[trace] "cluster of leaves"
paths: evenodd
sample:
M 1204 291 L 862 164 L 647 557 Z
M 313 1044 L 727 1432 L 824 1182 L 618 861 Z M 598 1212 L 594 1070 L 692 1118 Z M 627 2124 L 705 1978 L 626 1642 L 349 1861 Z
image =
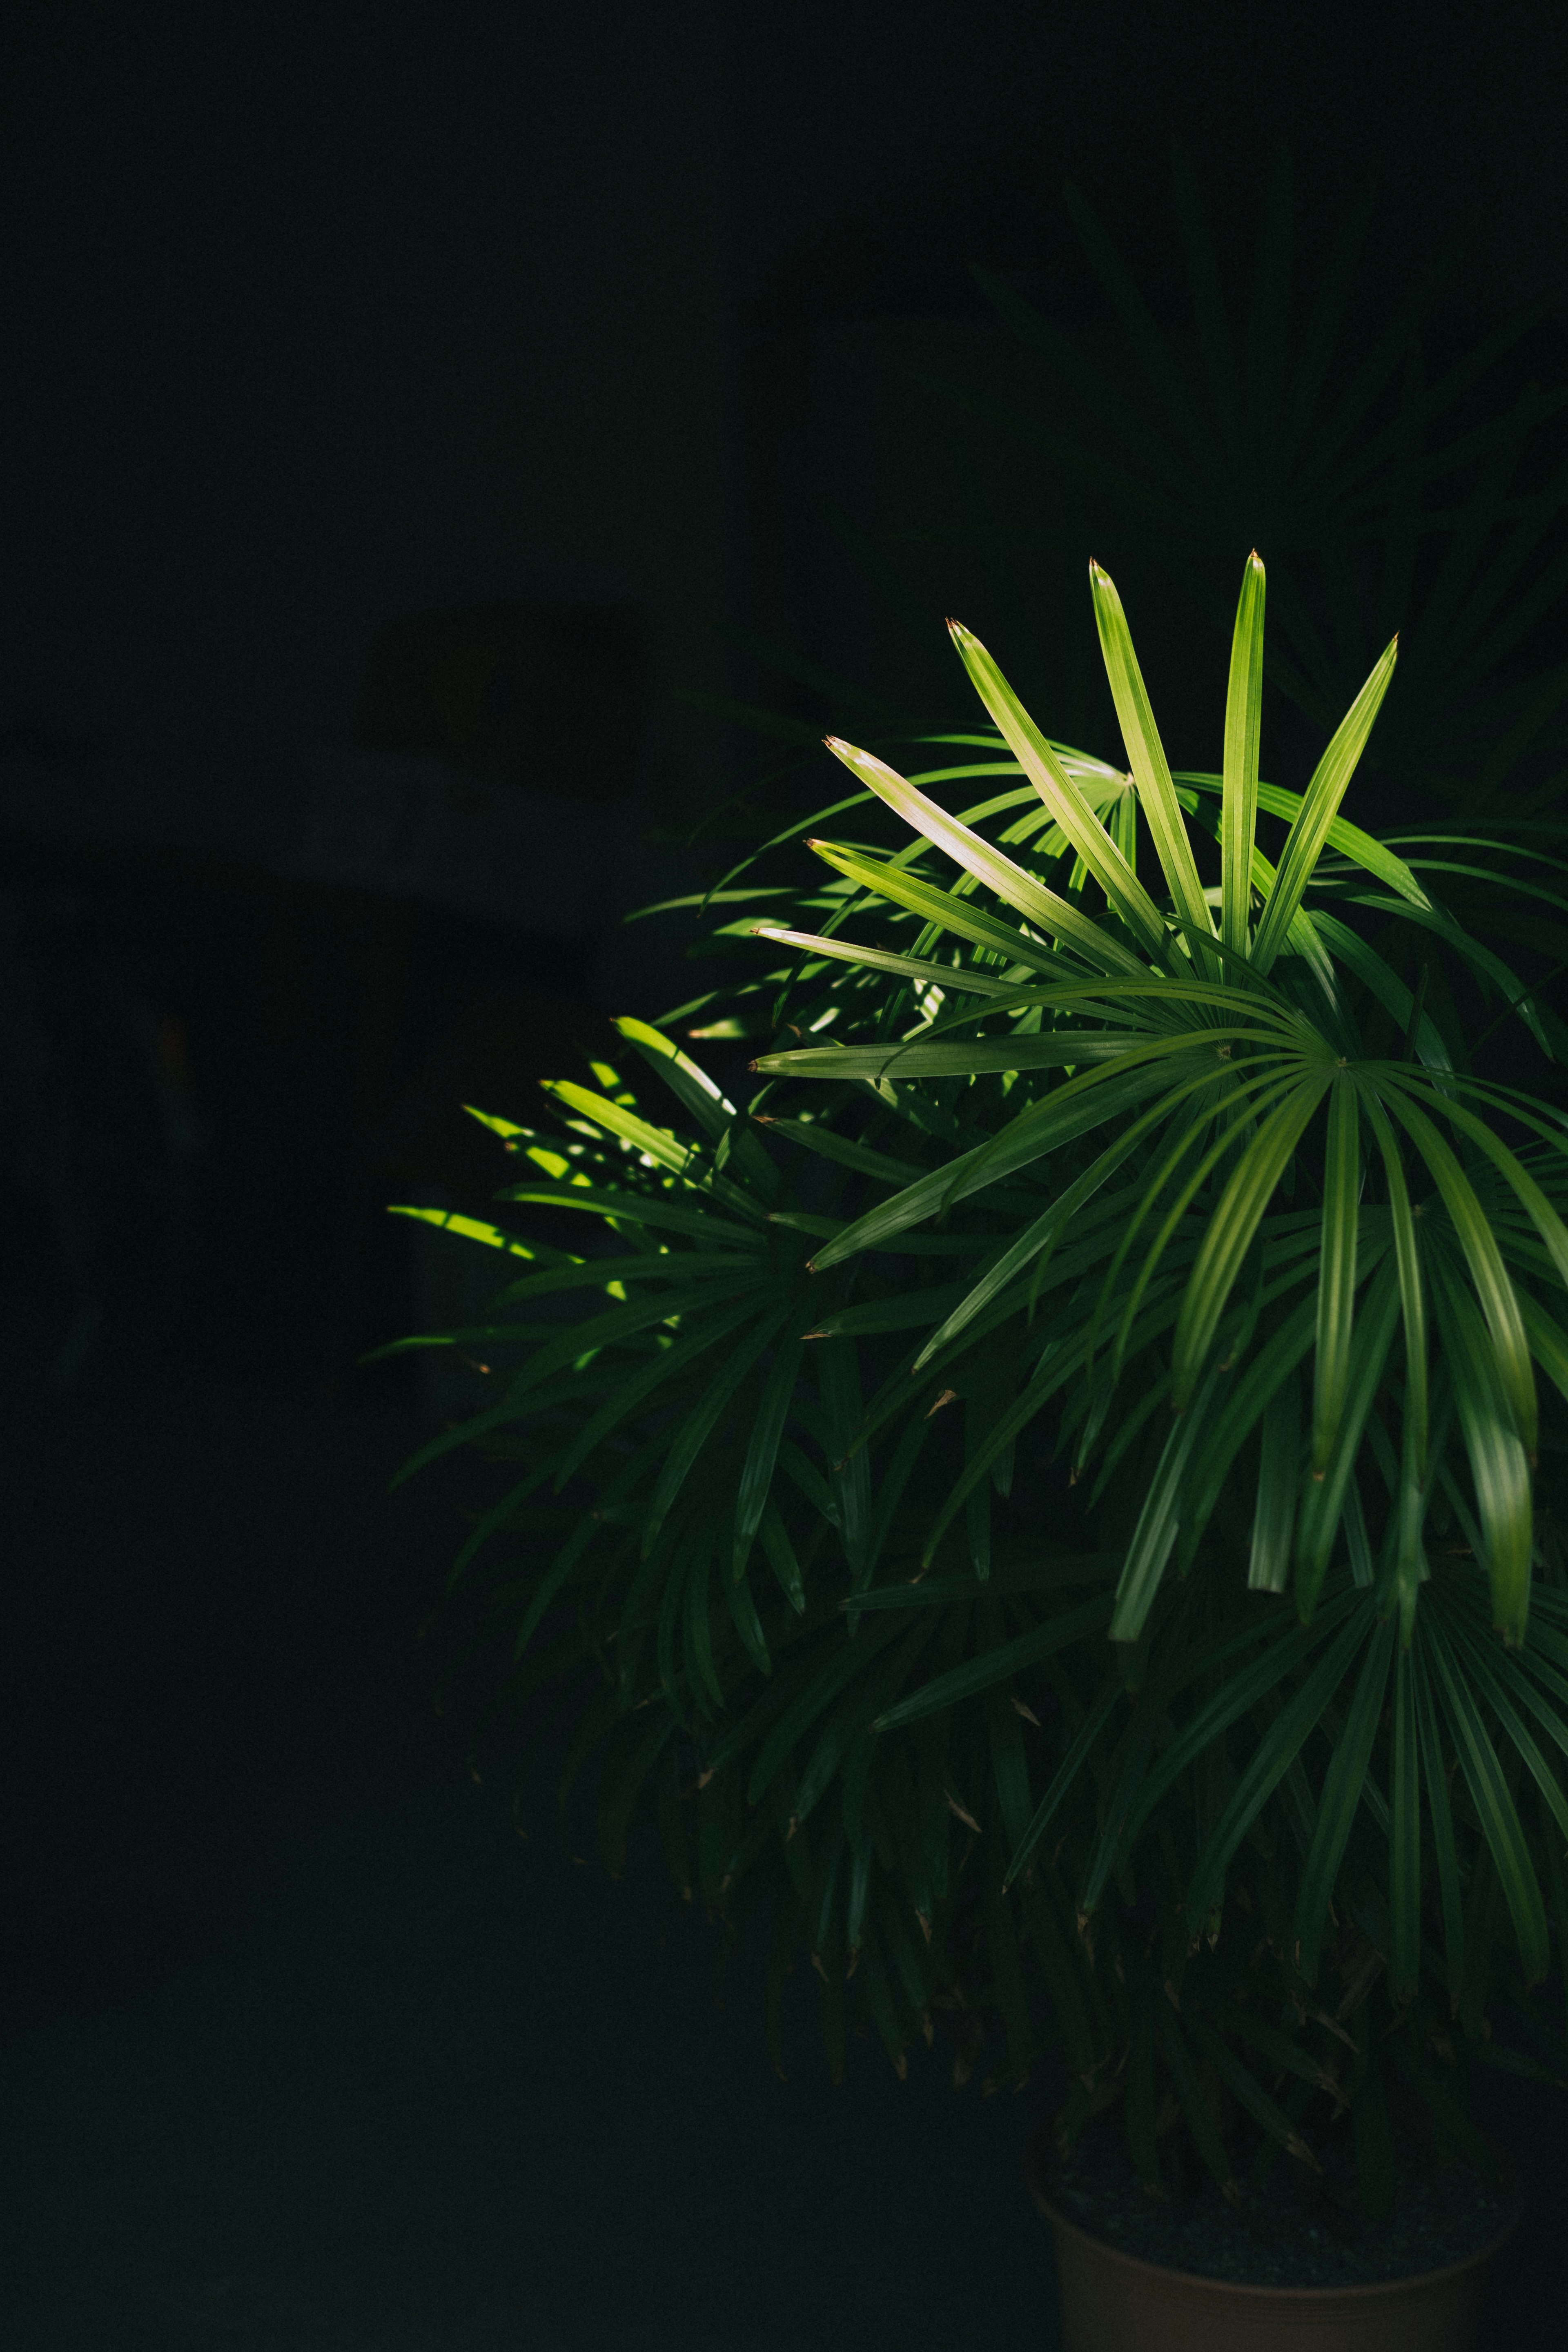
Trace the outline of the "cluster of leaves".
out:
M 1561 1448 L 1568 1371 L 1568 1123 L 1553 1097 L 1555 1025 L 1515 971 L 1437 888 L 1454 870 L 1501 931 L 1521 903 L 1563 912 L 1561 862 L 1483 832 L 1394 849 L 1339 814 L 1394 664 L 1388 647 L 1299 795 L 1258 779 L 1264 577 L 1254 556 L 1237 611 L 1221 775 L 1172 776 L 1114 584 L 1091 566 L 1094 614 L 1129 763 L 1123 772 L 1046 739 L 970 633 L 952 634 L 990 723 L 963 763 L 910 779 L 841 741 L 856 823 L 812 844 L 829 878 L 738 919 L 773 951 L 736 1020 L 766 1034 L 755 1099 L 738 1107 L 660 1025 L 618 1024 L 658 1095 L 609 1066 L 551 1086 L 557 1133 L 481 1114 L 523 1171 L 497 1199 L 585 1220 L 583 1255 L 503 1227 L 406 1210 L 524 1261 L 479 1327 L 411 1341 L 482 1352 L 496 1401 L 414 1457 L 483 1444 L 511 1479 L 457 1561 L 504 1556 L 517 1697 L 573 1671 L 593 1675 L 562 1790 L 599 1752 L 601 1851 L 613 1868 L 645 1802 L 657 1813 L 675 1883 L 729 1920 L 771 1912 L 770 2032 L 796 1958 L 811 1958 L 834 2071 L 858 2021 L 900 2069 L 946 2010 L 967 2072 L 986 2031 L 1003 2041 L 993 2079 L 1064 2057 L 1075 2079 L 1063 2137 L 1115 2100 L 1145 2179 L 1201 2161 L 1232 2191 L 1243 2154 L 1313 2163 L 1320 2130 L 1349 2113 L 1370 2210 L 1392 2198 L 1391 2068 L 1472 2148 L 1462 2086 L 1500 1988 L 1526 2000 L 1568 1931 L 1568 1590 L 1538 1466 Z M 1521 1026 L 1542 1076 L 1533 1091 L 1484 1075 L 1478 1049 L 1498 1019 Z M 980 779 L 984 796 L 955 814 L 935 793 Z

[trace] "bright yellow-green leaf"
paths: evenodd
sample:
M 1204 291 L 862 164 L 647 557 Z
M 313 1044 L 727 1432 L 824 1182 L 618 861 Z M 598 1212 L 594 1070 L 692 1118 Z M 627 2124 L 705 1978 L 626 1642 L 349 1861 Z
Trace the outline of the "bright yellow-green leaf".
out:
M 1224 743 L 1222 840 L 1222 938 L 1225 944 L 1245 953 L 1248 946 L 1252 867 L 1258 798 L 1266 573 L 1255 551 L 1247 564 L 1235 623 L 1227 694 Z
M 650 1125 L 622 1106 L 569 1081 L 546 1081 L 545 1090 L 608 1132 L 618 1136 L 698 1191 L 710 1194 L 731 1210 L 760 1220 L 766 1213 L 750 1191 L 713 1172 L 696 1146 L 685 1144 L 668 1131 Z
M 389 1208 L 388 1213 L 408 1217 L 528 1260 L 535 1259 L 536 1250 L 492 1224 L 454 1213 L 430 1208 L 396 1204 Z
M 898 864 L 839 845 L 811 838 L 806 845 L 822 860 L 865 888 L 922 917 L 928 925 L 967 940 L 1005 958 L 1009 964 L 1044 971 L 1063 969 L 1053 949 L 974 907 L 973 902 L 905 872 Z
M 832 737 L 826 742 L 836 756 L 913 827 L 1029 921 L 1102 971 L 1142 976 L 1145 968 L 1139 960 L 1068 902 L 1048 889 L 989 843 L 916 790 L 880 760 Z
M 1286 842 L 1273 887 L 1266 903 L 1252 948 L 1252 962 L 1266 974 L 1284 948 L 1289 929 L 1370 732 L 1394 670 L 1398 647 L 1395 637 L 1380 658 L 1322 755 Z
M 947 625 L 972 681 L 996 725 L 1064 835 L 1107 896 L 1107 899 L 1150 955 L 1163 962 L 1168 952 L 1165 927 L 1132 866 L 1018 699 L 985 646 L 961 624 L 950 619 Z
M 1204 893 L 1182 811 L 1131 642 L 1131 633 L 1114 584 L 1098 562 L 1089 566 L 1094 608 L 1108 678 L 1142 807 L 1177 913 L 1203 935 L 1213 936 L 1213 918 Z M 1199 966 L 1212 978 L 1219 978 L 1220 966 L 1199 941 Z
M 960 967 L 945 966 L 928 960 L 898 955 L 841 940 L 798 932 L 765 925 L 753 927 L 757 935 L 805 952 L 909 979 L 924 988 L 938 987 L 955 995 L 971 994 L 1017 999 L 1021 986 L 971 965 Z

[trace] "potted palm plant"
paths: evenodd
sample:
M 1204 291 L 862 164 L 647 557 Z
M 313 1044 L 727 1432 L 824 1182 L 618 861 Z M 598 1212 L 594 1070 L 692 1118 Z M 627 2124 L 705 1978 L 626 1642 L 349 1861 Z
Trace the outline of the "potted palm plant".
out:
M 1497 828 L 1380 840 L 1341 813 L 1396 661 L 1387 647 L 1300 793 L 1258 778 L 1265 572 L 1254 555 L 1237 604 L 1218 772 L 1171 772 L 1113 583 L 1091 566 L 1093 612 L 1126 753 L 1123 769 L 1047 739 L 972 634 L 950 625 L 984 717 L 916 776 L 832 740 L 855 789 L 817 822 L 816 883 L 756 876 L 718 907 L 717 938 L 766 960 L 703 1013 L 702 1034 L 746 1038 L 760 1087 L 741 1103 L 660 1024 L 624 1019 L 625 1064 L 552 1083 L 553 1130 L 478 1111 L 516 1164 L 505 1225 L 460 1221 L 464 1238 L 509 1255 L 484 1323 L 398 1344 L 458 1346 L 483 1361 L 491 1402 L 415 1456 L 482 1444 L 508 1472 L 452 1572 L 505 1559 L 495 1605 L 514 1642 L 513 1698 L 573 1674 L 586 1684 L 561 1792 L 597 1752 L 601 1850 L 613 1869 L 644 1807 L 657 1818 L 676 1885 L 732 1930 L 754 1908 L 770 1916 L 769 2033 L 798 1959 L 815 1973 L 833 2074 L 859 2030 L 903 2073 L 949 2027 L 957 2082 L 1056 2084 L 1029 2177 L 1055 2227 L 1069 2345 L 1186 2346 L 1215 2336 L 1457 2344 L 1479 2265 L 1510 2221 L 1508 2169 L 1470 2118 L 1470 2070 L 1497 2062 L 1556 2078 L 1561 2036 L 1540 1990 L 1568 1948 L 1568 1594 L 1551 1507 L 1568 1390 L 1568 1134 L 1550 1013 L 1505 954 L 1511 908 L 1562 900 L 1539 837 Z

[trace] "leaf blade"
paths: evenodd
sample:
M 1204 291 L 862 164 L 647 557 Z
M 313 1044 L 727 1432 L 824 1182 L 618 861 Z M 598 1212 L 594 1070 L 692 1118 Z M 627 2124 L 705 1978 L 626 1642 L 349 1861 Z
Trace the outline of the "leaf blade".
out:
M 1343 1411 L 1349 1368 L 1357 1275 L 1357 1248 L 1361 1181 L 1356 1088 L 1353 1080 L 1337 1075 L 1329 1089 L 1314 1377 L 1312 1459 L 1314 1471 L 1321 1475 L 1327 1467 Z
M 1324 751 L 1290 831 L 1253 942 L 1252 961 L 1266 975 L 1285 946 L 1291 920 L 1300 909 L 1306 888 L 1367 740 L 1393 674 L 1399 643 L 1396 636 L 1377 662 Z
M 971 679 L 996 726 L 1058 825 L 1107 896 L 1107 899 L 1150 955 L 1163 962 L 1168 955 L 1165 927 L 1135 871 L 1021 704 L 988 650 L 970 631 L 951 618 L 947 625 Z
M 1255 550 L 1247 561 L 1234 627 L 1224 734 L 1222 831 L 1222 940 L 1244 954 L 1249 944 L 1253 850 L 1256 837 L 1263 665 L 1265 571 Z
M 1184 1296 L 1173 1353 L 1173 1402 L 1180 1411 L 1186 1409 L 1209 1353 L 1226 1305 L 1270 1198 L 1331 1079 L 1331 1067 L 1305 1068 L 1297 1092 L 1271 1113 L 1236 1166 L 1204 1237 Z
M 1145 965 L 1064 898 L 1046 887 L 982 837 L 942 809 L 878 758 L 836 738 L 828 738 L 826 748 L 915 830 L 944 852 L 1036 927 L 1068 946 L 1099 971 L 1143 977 Z
M 1214 935 L 1213 917 L 1203 890 L 1183 814 L 1132 645 L 1131 633 L 1114 583 L 1097 562 L 1089 566 L 1092 600 L 1107 675 L 1140 801 L 1177 913 L 1201 935 L 1195 947 L 1200 969 L 1217 980 L 1221 968 L 1203 942 Z

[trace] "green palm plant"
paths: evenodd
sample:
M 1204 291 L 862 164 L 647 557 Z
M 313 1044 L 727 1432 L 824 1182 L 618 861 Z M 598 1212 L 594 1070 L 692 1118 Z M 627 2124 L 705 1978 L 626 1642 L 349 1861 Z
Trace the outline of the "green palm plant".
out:
M 1119 2103 L 1133 2164 L 1151 2186 L 1195 2160 L 1227 2187 L 1284 2149 L 1310 2166 L 1327 2122 L 1349 2109 L 1368 2210 L 1393 2199 L 1392 2077 L 1484 2163 L 1464 2099 L 1470 2063 L 1562 2063 L 1531 1992 L 1568 1946 L 1568 1602 L 1549 1492 L 1568 1391 L 1568 1133 L 1539 1002 L 1422 875 L 1459 862 L 1499 908 L 1560 898 L 1539 855 L 1406 859 L 1340 813 L 1395 665 L 1388 646 L 1299 794 L 1259 779 L 1265 574 L 1255 555 L 1243 575 L 1217 775 L 1169 770 L 1114 584 L 1091 566 L 1094 617 L 1129 764 L 1121 771 L 1044 736 L 974 636 L 949 625 L 990 726 L 967 742 L 987 755 L 910 779 L 840 740 L 858 837 L 812 840 L 827 879 L 726 919 L 786 957 L 749 986 L 768 1006 L 756 1098 L 737 1106 L 660 1025 L 618 1024 L 662 1101 L 609 1066 L 552 1087 L 557 1134 L 479 1114 L 526 1171 L 500 1199 L 586 1220 L 592 1250 L 412 1207 L 515 1260 L 482 1326 L 397 1344 L 483 1346 L 496 1399 L 409 1463 L 478 1443 L 510 1467 L 452 1571 L 505 1547 L 496 1612 L 515 1643 L 510 1696 L 586 1675 L 561 1793 L 597 1750 L 601 1852 L 616 1868 L 638 1809 L 651 1802 L 675 1881 L 728 1923 L 771 1912 L 770 2033 L 797 1957 L 811 1956 L 836 2074 L 855 2016 L 900 2069 L 944 2011 L 961 2034 L 959 2077 L 999 2029 L 995 2079 L 1065 2059 L 1064 2143 Z M 1481 1072 L 1465 975 L 1531 1039 L 1544 1077 L 1533 1091 Z M 1500 2053 L 1488 2017 L 1498 1997 L 1515 2000 L 1541 2057 Z M 1413 986 L 1377 942 L 1403 925 L 1427 958 Z M 954 814 L 935 793 L 979 778 L 985 796 Z M 906 831 L 898 848 L 866 835 L 883 812 Z

